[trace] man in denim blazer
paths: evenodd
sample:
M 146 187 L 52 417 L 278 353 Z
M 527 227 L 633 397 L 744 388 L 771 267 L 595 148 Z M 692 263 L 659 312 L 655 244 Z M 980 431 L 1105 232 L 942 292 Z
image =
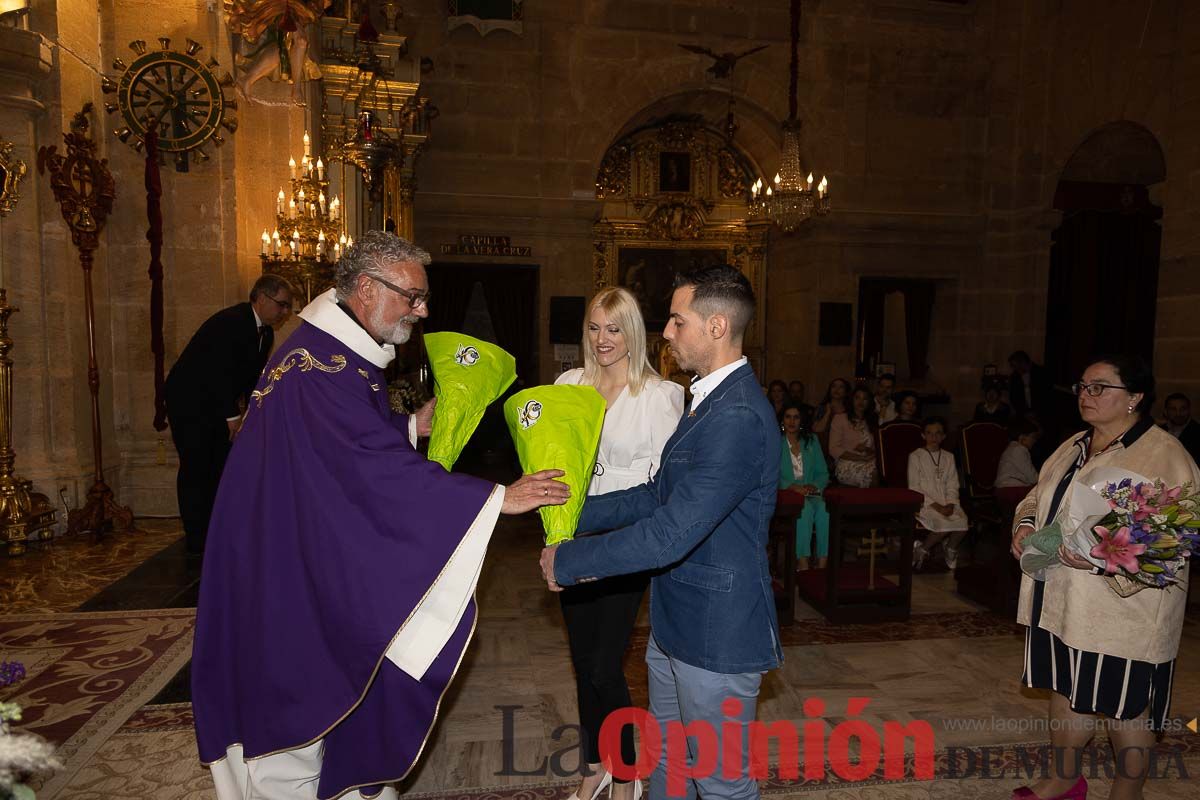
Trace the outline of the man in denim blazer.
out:
M 651 778 L 651 797 L 660 800 L 686 786 L 687 797 L 758 798 L 758 786 L 746 773 L 747 725 L 755 716 L 756 700 L 763 673 L 782 664 L 782 652 L 766 554 L 769 522 L 774 511 L 779 469 L 779 429 L 773 411 L 742 351 L 743 336 L 756 306 L 749 281 L 730 266 L 700 268 L 677 278 L 665 335 L 681 368 L 696 373 L 691 404 L 663 451 L 660 470 L 650 483 L 587 499 L 578 530 L 612 532 L 547 547 L 542 554 L 543 573 L 552 589 L 619 574 L 657 569 L 651 585 L 651 635 L 646 658 L 649 669 L 650 712 L 665 729 L 669 722 L 707 724 L 720 737 L 725 725 L 741 722 L 743 762 L 734 779 L 724 777 L 720 752 L 716 768 L 701 775 L 688 775 L 698 753 L 671 753 L 672 740 L 664 733 L 665 752 Z M 721 703 L 737 700 L 737 713 L 726 715 Z

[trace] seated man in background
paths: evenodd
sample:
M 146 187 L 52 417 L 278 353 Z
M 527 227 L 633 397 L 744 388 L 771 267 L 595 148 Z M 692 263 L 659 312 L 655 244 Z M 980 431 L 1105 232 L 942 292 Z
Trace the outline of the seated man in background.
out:
M 892 396 L 895 386 L 895 375 L 890 372 L 879 376 L 875 382 L 874 397 L 878 424 L 882 425 L 895 419 L 898 414 Z

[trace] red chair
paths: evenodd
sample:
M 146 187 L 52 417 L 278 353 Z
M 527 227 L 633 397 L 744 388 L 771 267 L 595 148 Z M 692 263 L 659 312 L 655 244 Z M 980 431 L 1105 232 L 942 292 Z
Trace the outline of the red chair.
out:
M 907 467 L 909 455 L 915 450 L 924 446 L 923 429 L 920 424 L 904 421 L 894 421 L 881 426 L 876 433 L 876 448 L 881 485 L 890 488 L 908 488 Z
M 998 424 L 987 422 L 972 422 L 963 427 L 961 432 L 962 442 L 963 466 L 970 498 L 992 497 L 1000 458 L 1009 443 L 1009 437 L 1005 428 Z

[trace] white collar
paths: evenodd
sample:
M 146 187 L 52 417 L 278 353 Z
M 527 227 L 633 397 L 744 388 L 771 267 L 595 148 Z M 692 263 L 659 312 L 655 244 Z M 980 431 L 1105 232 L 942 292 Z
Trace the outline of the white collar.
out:
M 317 297 L 297 314 L 300 318 L 340 341 L 358 355 L 380 368 L 385 368 L 395 357 L 395 347 L 391 344 L 378 344 L 368 333 L 337 305 L 336 289 L 331 289 Z
M 256 327 L 256 331 L 260 330 L 263 326 L 263 322 L 251 303 L 252 312 L 255 322 Z
M 703 378 L 698 378 L 691 384 L 692 400 L 691 411 L 695 411 L 703 400 L 714 390 L 733 372 L 748 362 L 748 358 L 744 356 L 737 360 L 721 367 Z

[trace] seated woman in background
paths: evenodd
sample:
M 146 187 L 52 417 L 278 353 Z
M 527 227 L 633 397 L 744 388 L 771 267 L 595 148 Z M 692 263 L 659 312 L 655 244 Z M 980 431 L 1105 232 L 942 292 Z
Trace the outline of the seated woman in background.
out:
M 803 511 L 796 524 L 797 570 L 805 570 L 815 565 L 810 559 L 814 534 L 816 538 L 816 551 L 815 568 L 826 567 L 828 552 L 829 515 L 821 494 L 829 482 L 828 468 L 818 438 L 811 432 L 812 412 L 808 407 L 790 404 L 784 408 L 781 427 L 783 432 L 779 488 L 794 491 L 806 496 Z
M 1002 400 L 1000 385 L 994 379 L 988 378 L 983 383 L 984 400 L 977 404 L 973 417 L 973 422 L 992 422 L 1003 425 L 1007 425 L 1013 415 L 1013 409 L 1009 404 Z
M 931 550 L 945 538 L 944 551 L 946 565 L 951 569 L 956 568 L 958 547 L 968 530 L 968 519 L 959 502 L 959 481 L 954 454 L 940 449 L 946 435 L 946 423 L 941 417 L 932 417 L 925 421 L 923 432 L 925 446 L 911 452 L 908 462 L 908 484 L 910 489 L 921 493 L 924 497 L 924 505 L 917 515 L 918 522 L 929 532 L 924 540 L 913 544 L 913 568 L 920 568 Z
M 1040 437 L 1040 428 L 1030 420 L 1017 420 L 1010 428 L 1010 436 L 1012 440 L 1001 456 L 998 466 L 995 487 L 1002 488 L 1033 486 L 1038 482 L 1038 472 L 1033 464 L 1030 451 Z
M 900 421 L 920 423 L 922 419 L 919 402 L 916 393 L 911 391 L 905 390 L 894 395 L 894 400 L 897 411 L 897 415 L 894 421 Z
M 874 398 L 866 388 L 860 387 L 853 390 L 846 413 L 834 416 L 830 430 L 830 456 L 835 459 L 835 476 L 840 484 L 853 487 L 866 488 L 875 484 L 877 476 L 874 436 L 877 429 Z
M 849 383 L 843 378 L 834 378 L 829 384 L 823 400 L 818 404 L 814 417 L 813 432 L 820 434 L 828 434 L 831 428 L 832 421 L 837 415 L 845 415 L 848 396 L 850 392 Z

